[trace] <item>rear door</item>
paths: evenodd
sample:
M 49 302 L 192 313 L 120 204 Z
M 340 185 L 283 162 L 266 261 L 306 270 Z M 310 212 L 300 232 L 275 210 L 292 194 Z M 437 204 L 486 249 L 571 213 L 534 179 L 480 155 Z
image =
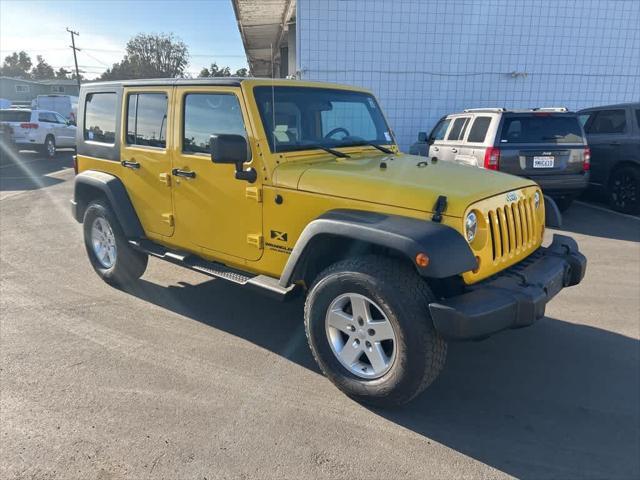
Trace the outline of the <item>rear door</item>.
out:
M 466 134 L 467 128 L 470 121 L 470 116 L 457 116 L 452 119 L 452 124 L 442 145 L 442 150 L 439 159 L 447 161 L 458 161 L 464 144 L 463 140 Z
M 585 125 L 585 130 L 591 151 L 591 182 L 597 184 L 606 184 L 610 170 L 615 164 L 624 158 L 624 150 L 628 147 L 631 137 L 631 123 L 630 112 L 623 108 L 591 111 Z
M 123 100 L 123 114 L 121 148 L 122 177 L 132 202 L 146 233 L 151 237 L 158 236 L 169 237 L 173 235 L 174 225 L 171 185 L 171 145 L 167 143 L 167 139 L 171 139 L 171 122 L 167 121 L 172 117 L 172 102 L 173 86 L 161 87 L 133 88 L 125 89 Z
M 484 167 L 484 157 L 486 149 L 487 135 L 493 119 L 493 117 L 486 115 L 475 115 L 468 128 L 468 133 L 466 137 L 462 151 L 459 157 L 460 162 L 471 166 Z
M 500 171 L 526 177 L 534 177 L 543 175 L 576 174 L 583 172 L 584 151 L 586 144 L 577 116 L 571 113 L 533 112 L 535 113 L 507 113 L 503 115 L 503 119 L 498 132 L 498 145 L 500 149 Z

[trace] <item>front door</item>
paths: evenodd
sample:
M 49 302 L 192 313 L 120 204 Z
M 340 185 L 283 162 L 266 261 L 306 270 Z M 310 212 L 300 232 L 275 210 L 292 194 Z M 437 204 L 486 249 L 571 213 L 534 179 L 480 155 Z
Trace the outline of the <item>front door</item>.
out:
M 172 87 L 132 88 L 125 90 L 123 102 L 123 133 L 121 155 L 121 173 L 123 181 L 146 234 L 151 238 L 172 236 L 174 229 L 174 222 L 171 191 L 171 144 L 167 145 L 167 139 L 171 139 L 171 124 L 166 120 L 172 118 Z
M 600 184 L 606 184 L 612 167 L 622 159 L 622 152 L 625 141 L 630 138 L 631 122 L 626 110 L 622 108 L 597 111 L 591 115 L 584 127 L 591 152 L 591 183 Z
M 235 166 L 228 164 L 214 164 L 211 159 L 209 145 L 211 134 L 237 134 L 249 139 L 252 132 L 239 89 L 232 87 L 185 87 L 176 88 L 176 109 L 182 114 L 177 118 L 179 137 L 173 164 L 174 200 L 177 234 L 195 246 L 210 252 L 213 256 L 217 253 L 247 260 L 258 260 L 262 254 L 262 214 L 260 192 L 260 179 L 251 185 L 245 181 L 235 179 Z

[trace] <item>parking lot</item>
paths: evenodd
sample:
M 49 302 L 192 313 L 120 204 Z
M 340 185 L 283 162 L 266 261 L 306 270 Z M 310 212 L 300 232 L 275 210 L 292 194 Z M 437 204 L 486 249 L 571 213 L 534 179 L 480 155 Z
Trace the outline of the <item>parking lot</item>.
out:
M 547 309 L 547 317 L 530 328 L 503 333 L 482 342 L 450 344 L 446 369 L 434 385 L 409 406 L 394 410 L 375 410 L 349 400 L 318 372 L 307 346 L 302 323 L 302 302 L 278 303 L 255 293 L 153 259 L 140 284 L 125 291 L 107 286 L 93 272 L 85 254 L 80 226 L 71 219 L 68 202 L 72 194 L 71 153 L 67 152 L 50 162 L 28 153 L 22 154 L 19 166 L 9 161 L 0 166 L 0 382 L 1 478 L 194 478 L 505 478 L 638 478 L 640 474 L 640 220 L 579 202 L 565 214 L 563 229 L 576 238 L 589 261 L 587 276 L 581 285 L 564 291 Z

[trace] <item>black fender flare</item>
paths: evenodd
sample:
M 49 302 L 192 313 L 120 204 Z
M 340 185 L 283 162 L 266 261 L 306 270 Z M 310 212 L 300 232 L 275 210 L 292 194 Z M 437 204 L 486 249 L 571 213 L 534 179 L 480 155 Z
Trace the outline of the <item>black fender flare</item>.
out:
M 446 278 L 477 268 L 477 261 L 467 242 L 460 233 L 451 227 L 427 220 L 417 219 L 403 216 L 356 210 L 339 209 L 329 211 L 309 223 L 302 232 L 295 245 L 285 266 L 279 282 L 281 286 L 286 287 L 304 277 L 305 257 L 310 254 L 309 247 L 313 239 L 327 235 L 351 239 L 391 249 L 405 256 L 414 265 L 421 276 L 433 278 Z M 417 253 L 424 253 L 430 258 L 427 267 L 418 266 L 415 261 Z
M 121 226 L 126 237 L 131 238 L 141 238 L 145 236 L 144 231 L 123 183 L 118 177 L 104 172 L 88 170 L 76 175 L 74 185 L 74 198 L 72 202 L 72 207 L 74 211 L 74 216 L 78 222 L 82 222 L 88 202 L 97 190 L 105 196 Z

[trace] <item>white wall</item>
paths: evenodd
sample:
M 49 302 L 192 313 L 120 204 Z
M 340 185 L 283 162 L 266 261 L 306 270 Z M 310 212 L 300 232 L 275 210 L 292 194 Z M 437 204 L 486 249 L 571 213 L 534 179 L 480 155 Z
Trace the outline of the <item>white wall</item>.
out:
M 640 0 L 297 0 L 297 68 L 302 78 L 360 85 L 372 89 L 379 98 L 403 150 L 415 141 L 418 131 L 430 129 L 441 115 L 466 108 L 493 106 L 507 107 L 564 106 L 575 109 L 604 104 L 640 100 Z M 512 71 L 527 72 L 527 77 L 511 78 Z

